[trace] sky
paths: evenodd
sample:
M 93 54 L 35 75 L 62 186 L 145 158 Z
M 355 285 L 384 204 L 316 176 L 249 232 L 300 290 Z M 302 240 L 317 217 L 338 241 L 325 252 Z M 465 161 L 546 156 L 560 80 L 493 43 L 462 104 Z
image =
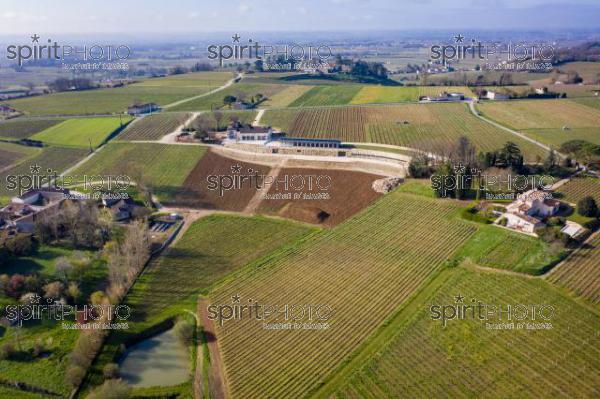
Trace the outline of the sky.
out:
M 145 33 L 154 35 L 191 32 L 242 31 L 323 31 L 445 29 L 525 29 L 548 30 L 571 28 L 600 28 L 600 1 L 596 0 L 306 0 L 302 1 L 244 0 L 213 1 L 193 0 L 0 0 L 0 35 L 15 35 L 35 33 L 46 34 Z

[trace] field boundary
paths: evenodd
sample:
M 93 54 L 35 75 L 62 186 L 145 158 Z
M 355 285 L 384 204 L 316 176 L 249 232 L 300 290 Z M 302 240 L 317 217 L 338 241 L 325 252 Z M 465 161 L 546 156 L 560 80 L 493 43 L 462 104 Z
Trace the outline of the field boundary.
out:
M 166 109 L 174 107 L 196 99 L 208 96 L 218 92 L 232 85 L 243 78 L 243 74 L 239 73 L 238 75 L 228 80 L 225 84 L 205 93 L 174 102 L 163 106 L 160 108 Z

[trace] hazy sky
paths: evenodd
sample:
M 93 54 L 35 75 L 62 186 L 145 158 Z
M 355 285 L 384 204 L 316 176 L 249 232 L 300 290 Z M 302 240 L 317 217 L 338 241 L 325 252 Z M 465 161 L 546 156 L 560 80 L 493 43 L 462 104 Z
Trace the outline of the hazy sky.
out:
M 374 30 L 485 28 L 497 29 L 521 29 L 600 28 L 600 1 L 596 0 L 351 0 L 307 0 L 303 1 L 241 0 L 218 1 L 186 0 L 0 0 L 0 34 L 29 34 L 33 32 L 44 34 L 69 33 L 165 33 L 219 31 L 275 31 Z

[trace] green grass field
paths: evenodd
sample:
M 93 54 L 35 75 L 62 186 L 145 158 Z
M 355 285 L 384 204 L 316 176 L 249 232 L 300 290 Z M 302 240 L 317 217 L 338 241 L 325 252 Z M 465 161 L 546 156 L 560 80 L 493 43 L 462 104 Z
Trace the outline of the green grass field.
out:
M 312 88 L 299 97 L 288 106 L 293 107 L 320 106 L 323 105 L 342 105 L 349 104 L 357 93 L 361 90 L 361 86 L 357 85 L 336 85 L 332 86 L 316 86 Z
M 127 107 L 135 101 L 148 102 L 154 102 L 162 106 L 207 92 L 220 86 L 232 77 L 230 73 L 212 72 L 198 72 L 200 73 L 171 76 L 144 80 L 143 82 L 122 87 L 71 92 L 64 92 L 14 100 L 9 102 L 13 108 L 23 111 L 31 115 L 64 115 L 87 114 L 124 113 Z
M 271 330 L 262 328 L 265 320 L 244 319 L 226 322 L 218 332 L 231 397 L 240 398 L 263 397 L 299 397 L 319 386 L 363 340 L 381 324 L 389 314 L 434 274 L 475 231 L 475 227 L 456 218 L 461 205 L 451 200 L 437 200 L 396 191 L 385 196 L 372 206 L 343 224 L 314 236 L 305 242 L 249 270 L 210 293 L 211 304 L 231 304 L 231 293 L 239 293 L 243 300 L 250 298 L 263 304 L 282 306 L 286 304 L 327 304 L 336 313 L 327 321 L 331 328 L 323 330 Z M 244 337 L 253 337 L 251 346 Z M 257 347 L 270 349 L 257 351 Z
M 223 100 L 225 96 L 231 95 L 237 98 L 243 98 L 247 103 L 253 97 L 260 93 L 268 99 L 272 96 L 286 89 L 287 85 L 267 84 L 261 84 L 245 83 L 243 80 L 241 83 L 237 83 L 225 89 L 209 95 L 177 105 L 169 109 L 169 111 L 194 111 L 214 109 L 229 109 L 229 107 L 224 105 Z
M 183 124 L 191 115 L 188 113 L 160 113 L 146 116 L 132 122 L 118 137 L 118 140 L 160 140 L 163 136 L 172 132 L 179 126 Z
M 60 397 L 67 397 L 71 389 L 65 382 L 66 369 L 68 364 L 68 357 L 79 334 L 77 330 L 63 329 L 60 322 L 46 321 L 40 324 L 28 326 L 19 329 L 18 334 L 21 345 L 22 353 L 30 353 L 36 340 L 40 339 L 47 349 L 48 356 L 31 361 L 15 360 L 0 360 L 0 381 L 20 382 L 29 385 L 47 390 L 56 394 Z M 0 345 L 10 342 L 14 344 L 16 339 L 14 335 L 18 332 L 12 328 L 0 338 Z M 10 396 L 14 398 L 23 396 Z
M 595 144 L 600 145 L 600 127 L 589 127 L 585 128 L 570 128 L 566 131 L 561 128 L 549 129 L 523 129 L 522 132 L 538 141 L 551 145 L 559 149 L 562 143 L 572 140 L 584 140 Z
M 336 398 L 422 397 L 450 397 L 454 398 L 497 397 L 533 398 L 546 397 L 596 397 L 600 378 L 597 372 L 600 362 L 596 349 L 600 343 L 597 331 L 600 327 L 600 317 L 553 290 L 547 282 L 459 268 L 451 270 L 449 279 L 440 287 L 426 292 L 411 303 L 412 311 L 390 324 L 389 332 L 396 335 L 386 342 L 380 342 L 369 352 L 370 356 L 353 372 L 347 371 L 343 380 L 331 386 Z M 486 322 L 475 319 L 450 320 L 444 329 L 439 320 L 432 320 L 430 305 L 455 305 L 457 294 L 465 297 L 465 303 L 470 304 L 471 299 L 495 306 L 542 304 L 554 306 L 555 314 L 551 321 L 553 329 L 543 330 L 486 330 Z M 492 318 L 487 322 L 498 323 L 498 318 Z
M 302 110 L 283 109 L 266 111 L 261 122 L 280 128 L 292 136 L 339 139 L 343 141 L 388 144 L 413 148 L 431 152 L 443 153 L 462 136 L 468 137 L 480 151 L 491 151 L 499 149 L 509 140 L 517 143 L 529 161 L 534 161 L 537 155 L 544 157 L 544 150 L 525 140 L 519 138 L 473 116 L 465 104 L 404 104 L 380 106 L 362 106 L 327 108 L 314 108 Z
M 35 134 L 62 122 L 63 119 L 54 118 L 52 119 L 17 119 L 1 122 L 0 123 L 0 137 L 10 139 L 20 139 L 27 138 Z
M 453 92 L 460 92 L 469 97 L 474 96 L 469 88 L 464 86 L 422 86 L 400 87 L 372 86 L 364 86 L 349 103 L 354 104 L 387 103 L 404 102 L 413 102 L 418 101 L 420 96 L 431 95 L 437 95 L 444 91 Z
M 499 227 L 490 225 L 480 225 L 478 231 L 458 253 L 457 258 L 467 258 L 481 266 L 500 269 L 504 269 L 529 274 L 538 275 L 544 272 L 548 266 L 554 264 L 558 259 L 559 254 L 553 254 L 548 245 L 539 239 L 503 229 Z
M 113 132 L 128 123 L 132 119 L 129 117 L 120 118 L 116 117 L 105 117 L 103 118 L 76 118 L 67 120 L 51 127 L 32 136 L 31 139 L 38 140 L 48 144 L 70 147 L 95 148 L 102 144 Z
M 159 199 L 165 199 L 170 197 L 184 181 L 186 177 L 206 151 L 206 147 L 198 146 L 177 146 L 164 144 L 115 142 L 109 144 L 90 160 L 73 172 L 73 175 L 109 175 L 116 176 L 126 174 L 135 182 L 141 175 L 148 180 Z

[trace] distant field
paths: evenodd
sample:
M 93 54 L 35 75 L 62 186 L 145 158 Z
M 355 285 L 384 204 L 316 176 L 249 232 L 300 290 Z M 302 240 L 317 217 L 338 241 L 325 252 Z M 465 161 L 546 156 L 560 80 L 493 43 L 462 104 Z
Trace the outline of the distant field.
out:
M 0 123 L 0 137 L 11 139 L 21 139 L 30 137 L 32 135 L 64 121 L 64 119 L 15 119 Z
M 18 192 L 8 190 L 6 186 L 6 177 L 9 175 L 17 176 L 18 175 L 32 175 L 31 167 L 35 165 L 39 165 L 40 169 L 39 174 L 48 175 L 47 169 L 52 169 L 52 175 L 55 171 L 59 174 L 66 169 L 74 164 L 88 154 L 88 150 L 81 148 L 45 147 L 34 156 L 21 163 L 0 173 L 0 180 L 3 184 L 0 184 L 0 203 L 5 203 L 10 196 L 18 195 Z
M 561 72 L 566 74 L 570 71 L 576 71 L 583 79 L 585 84 L 597 84 L 600 79 L 600 62 L 570 62 L 558 66 L 558 68 Z
M 599 205 L 600 203 L 600 179 L 589 177 L 581 178 L 583 177 L 576 177 L 560 187 L 557 191 L 563 195 L 565 200 L 576 204 L 581 199 L 586 196 L 592 196 Z
M 36 147 L 30 147 L 22 145 L 4 142 L 0 142 L 0 170 L 1 170 L 19 162 L 29 157 L 32 157 L 41 152 L 41 149 Z
M 600 145 L 600 127 L 570 128 L 566 131 L 561 128 L 547 129 L 522 129 L 521 131 L 531 137 L 541 142 L 549 144 L 558 148 L 564 142 L 572 140 L 583 140 Z
M 101 118 L 76 118 L 67 120 L 59 124 L 50 127 L 32 136 L 31 139 L 38 140 L 48 144 L 63 146 L 67 146 L 87 148 L 96 148 L 101 144 L 116 130 L 131 120 L 130 117 L 119 118 L 117 117 L 103 117 Z
M 231 111 L 229 110 L 224 110 L 220 111 L 212 112 L 209 111 L 203 112 L 196 117 L 195 121 L 199 118 L 208 120 L 209 124 L 209 129 L 217 129 L 217 121 L 215 118 L 218 112 L 221 118 L 218 123 L 219 125 L 218 130 L 225 130 L 227 127 L 234 119 L 238 121 L 243 124 L 251 124 L 254 120 L 257 114 L 257 111 L 253 110 Z
M 309 85 L 288 85 L 281 91 L 272 95 L 268 100 L 264 102 L 261 106 L 266 107 L 287 107 L 299 97 L 304 94 L 313 87 Z
M 464 104 L 405 104 L 400 105 L 361 107 L 315 108 L 303 110 L 267 110 L 261 122 L 280 128 L 294 136 L 342 139 L 342 141 L 389 144 L 414 148 L 435 152 L 442 152 L 451 144 L 456 142 L 459 137 L 466 136 L 475 144 L 478 150 L 485 151 L 497 150 L 508 141 L 516 142 L 526 155 L 526 159 L 533 161 L 536 155 L 544 156 L 544 151 L 536 146 L 474 117 Z
M 201 146 L 186 146 L 146 143 L 113 142 L 109 144 L 90 160 L 73 172 L 74 175 L 128 175 L 134 182 L 141 175 L 150 181 L 155 194 L 162 200 L 170 197 L 181 185 L 189 173 L 194 167 L 199 159 L 204 155 L 206 148 Z
M 225 89 L 209 95 L 190 101 L 180 104 L 168 109 L 171 111 L 194 111 L 223 108 L 224 109 L 229 109 L 223 102 L 225 96 L 231 95 L 237 98 L 243 97 L 245 101 L 250 101 L 250 99 L 258 94 L 262 94 L 268 98 L 286 89 L 288 85 L 268 84 L 263 84 L 245 83 L 244 81 L 237 83 Z
M 355 85 L 348 85 L 346 86 L 338 85 L 336 86 L 316 86 L 307 91 L 288 106 L 293 107 L 317 106 L 324 105 L 342 105 L 349 104 L 357 93 L 361 90 L 361 86 Z
M 460 92 L 469 98 L 474 96 L 470 89 L 464 86 L 421 86 L 399 87 L 373 86 L 364 86 L 351 101 L 352 104 L 386 103 L 401 102 L 414 102 L 419 100 L 419 97 L 429 95 L 437 95 L 444 91 L 451 92 Z
M 137 86 L 154 87 L 196 87 L 213 89 L 221 85 L 228 80 L 234 77 L 234 74 L 230 72 L 223 72 L 211 71 L 209 72 L 202 72 L 173 75 L 159 78 L 152 78 L 146 79 L 135 85 Z
M 487 116 L 499 122 L 517 129 L 561 128 L 565 126 L 572 128 L 597 128 L 600 124 L 600 111 L 578 103 L 574 101 L 558 99 L 548 100 L 508 101 L 498 102 L 490 102 L 480 103 L 477 107 L 481 110 L 483 115 Z
M 600 317 L 556 292 L 544 281 L 454 268 L 449 279 L 442 286 L 421 296 L 411 309 L 418 313 L 408 313 L 393 327 L 399 330 L 389 341 L 378 343 L 367 360 L 354 372 L 349 372 L 341 382 L 332 386 L 335 398 L 390 397 L 442 397 L 463 398 L 486 397 L 494 398 L 591 397 L 597 396 L 600 376 L 597 372 L 600 362 L 596 348 L 600 345 L 600 339 L 597 332 L 600 327 Z M 431 305 L 449 306 L 456 305 L 456 295 L 463 295 L 465 304 L 471 304 L 471 299 L 490 305 L 505 307 L 510 304 L 542 304 L 554 306 L 555 314 L 551 321 L 553 329 L 543 330 L 518 329 L 510 330 L 486 330 L 486 322 L 469 317 L 464 320 L 449 320 L 445 329 L 439 320 L 432 320 Z M 498 317 L 490 317 L 489 323 L 499 323 Z
M 294 222 L 255 217 L 244 217 L 221 215 L 211 215 L 193 222 L 183 236 L 166 253 L 151 264 L 127 297 L 127 304 L 134 307 L 134 322 L 165 316 L 164 311 L 190 304 L 193 310 L 197 294 L 207 292 L 212 285 L 232 272 L 278 248 L 295 241 L 312 230 Z
M 232 75 L 225 73 L 225 74 L 210 72 L 206 79 L 202 77 L 203 72 L 195 74 L 177 75 L 182 77 L 172 77 L 149 79 L 139 83 L 117 88 L 100 89 L 71 92 L 64 92 L 15 100 L 8 102 L 13 107 L 32 115 L 62 115 L 85 114 L 120 113 L 125 112 L 127 107 L 135 101 L 148 102 L 153 102 L 163 105 L 204 93 L 223 84 Z
M 214 290 L 210 296 L 211 304 L 231 304 L 231 293 L 239 293 L 244 301 L 249 298 L 264 304 L 283 306 L 285 304 L 326 304 L 335 311 L 327 321 L 331 326 L 324 330 L 269 330 L 263 328 L 263 322 L 248 318 L 226 322 L 217 333 L 225 367 L 231 397 L 240 398 L 266 397 L 293 398 L 301 396 L 319 386 L 362 341 L 382 323 L 384 319 L 440 268 L 471 235 L 475 229 L 468 224 L 453 218 L 460 206 L 457 202 L 432 199 L 394 191 L 357 216 L 329 231 L 324 231 L 292 249 L 273 257 Z M 244 337 L 252 337 L 252 346 Z M 257 347 L 270 349 L 257 351 Z
M 575 295 L 585 298 L 595 305 L 600 305 L 600 268 L 597 266 L 600 265 L 600 234 L 569 256 L 553 273 L 548 276 L 549 281 L 566 288 Z
M 600 97 L 595 97 L 591 98 L 580 98 L 573 100 L 574 102 L 591 107 L 597 110 L 600 110 Z
M 132 123 L 118 136 L 118 140 L 160 140 L 163 136 L 172 132 L 189 118 L 191 114 L 187 113 L 159 113 L 143 117 Z

